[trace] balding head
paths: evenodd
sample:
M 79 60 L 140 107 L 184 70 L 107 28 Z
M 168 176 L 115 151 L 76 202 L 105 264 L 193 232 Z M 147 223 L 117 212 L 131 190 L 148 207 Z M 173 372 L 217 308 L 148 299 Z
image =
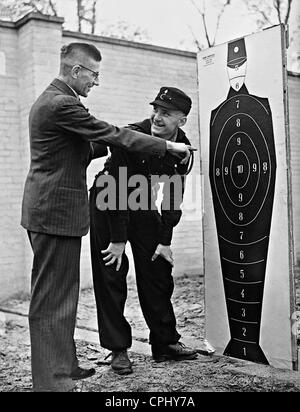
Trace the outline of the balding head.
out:
M 87 63 L 87 61 L 91 59 L 97 62 L 101 61 L 102 57 L 100 52 L 94 45 L 86 43 L 74 43 L 76 42 L 66 45 L 62 46 L 60 58 L 61 58 L 61 69 L 60 73 L 64 75 L 68 74 L 68 69 L 73 66 L 77 64 L 81 64 L 83 65 Z
M 99 84 L 98 79 L 100 63 L 102 57 L 100 52 L 94 45 L 86 43 L 69 43 L 71 44 L 65 45 L 61 48 L 60 76 L 59 77 L 76 91 L 80 95 L 86 97 L 93 86 Z

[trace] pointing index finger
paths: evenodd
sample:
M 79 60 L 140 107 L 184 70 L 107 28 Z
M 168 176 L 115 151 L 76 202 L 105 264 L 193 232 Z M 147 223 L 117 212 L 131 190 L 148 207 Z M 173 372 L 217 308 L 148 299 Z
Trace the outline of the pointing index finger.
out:
M 198 149 L 194 147 L 190 146 L 188 146 L 188 149 L 191 151 L 198 151 Z

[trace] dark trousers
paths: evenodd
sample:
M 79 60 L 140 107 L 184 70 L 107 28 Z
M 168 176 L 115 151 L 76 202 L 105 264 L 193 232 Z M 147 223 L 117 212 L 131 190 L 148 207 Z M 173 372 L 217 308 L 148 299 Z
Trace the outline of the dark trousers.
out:
M 158 231 L 160 215 L 155 211 L 137 211 L 131 213 L 128 231 L 128 240 L 130 241 L 134 259 L 138 294 L 141 307 L 145 320 L 150 330 L 150 344 L 159 346 L 177 342 L 181 338 L 176 329 L 176 321 L 171 301 L 174 285 L 172 274 L 172 266 L 160 256 L 154 262 L 150 261 L 158 244 Z M 110 242 L 110 235 L 107 217 L 107 212 L 101 212 L 96 207 L 96 194 L 94 186 L 90 192 L 90 212 L 91 226 L 90 230 L 91 254 L 94 287 L 97 309 L 99 331 L 101 347 L 111 350 L 123 350 L 131 347 L 132 339 L 131 328 L 124 315 L 124 309 L 127 296 L 127 287 L 126 278 L 128 271 L 128 257 L 124 254 L 120 270 L 116 272 L 116 265 L 106 266 L 102 258 L 101 251 L 106 249 Z
M 66 392 L 71 390 L 74 386 L 74 382 L 70 378 L 70 374 L 78 367 L 74 337 L 79 291 L 79 268 L 81 245 L 81 237 L 71 237 L 55 236 L 39 233 L 28 232 L 34 256 L 33 261 L 31 291 L 31 299 L 29 313 L 29 321 L 31 344 L 31 355 L 33 386 L 34 391 Z

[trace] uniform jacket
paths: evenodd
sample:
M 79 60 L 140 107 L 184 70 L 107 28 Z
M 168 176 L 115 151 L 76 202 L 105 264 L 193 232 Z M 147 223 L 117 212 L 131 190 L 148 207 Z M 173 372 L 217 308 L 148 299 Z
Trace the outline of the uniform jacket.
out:
M 182 176 L 182 183 L 181 204 L 182 200 L 184 187 L 184 174 L 186 173 L 188 166 L 180 164 L 180 160 L 168 153 L 164 156 L 155 157 L 144 153 L 129 153 L 119 148 L 113 148 L 111 157 L 107 161 L 105 165 L 105 171 L 114 177 L 118 184 L 120 167 L 127 167 L 128 178 L 133 175 L 143 175 L 147 178 L 149 183 L 148 188 L 149 207 L 155 203 L 157 191 L 155 187 L 151 187 L 151 176 L 155 175 L 159 176 L 166 175 L 170 177 L 174 175 L 178 175 Z M 182 214 L 179 205 L 175 205 L 174 196 L 171 189 L 169 207 L 170 208 L 161 210 L 161 221 L 159 231 L 159 243 L 170 246 L 172 237 L 173 229 L 178 223 Z M 130 214 L 136 212 L 127 210 L 117 210 L 115 211 L 108 211 L 108 215 L 112 242 L 126 242 L 127 238 L 127 228 L 130 223 Z M 131 129 L 151 135 L 151 123 L 149 118 L 142 122 L 129 125 Z M 182 129 L 179 129 L 176 141 L 191 145 Z
M 86 184 L 86 169 L 91 159 L 102 156 L 106 154 L 106 145 L 119 146 L 130 151 L 142 151 L 156 155 L 165 155 L 166 145 L 160 138 L 153 139 L 124 128 L 119 128 L 99 120 L 92 116 L 68 86 L 59 79 L 55 79 L 32 106 L 29 117 L 29 125 L 31 158 L 30 169 L 26 180 L 23 199 L 21 225 L 28 230 L 41 233 L 69 236 L 82 236 L 88 233 L 89 225 L 88 198 Z

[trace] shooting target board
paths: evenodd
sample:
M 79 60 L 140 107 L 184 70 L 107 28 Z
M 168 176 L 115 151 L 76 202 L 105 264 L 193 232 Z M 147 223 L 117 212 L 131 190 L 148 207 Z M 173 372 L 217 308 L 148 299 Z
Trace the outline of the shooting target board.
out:
M 296 337 L 292 332 L 291 318 L 294 311 L 293 270 L 293 253 L 290 160 L 287 103 L 286 44 L 286 32 L 283 24 L 200 52 L 198 58 L 201 152 L 204 195 L 203 210 L 206 331 L 206 339 L 216 353 L 282 368 L 297 369 L 297 356 Z

